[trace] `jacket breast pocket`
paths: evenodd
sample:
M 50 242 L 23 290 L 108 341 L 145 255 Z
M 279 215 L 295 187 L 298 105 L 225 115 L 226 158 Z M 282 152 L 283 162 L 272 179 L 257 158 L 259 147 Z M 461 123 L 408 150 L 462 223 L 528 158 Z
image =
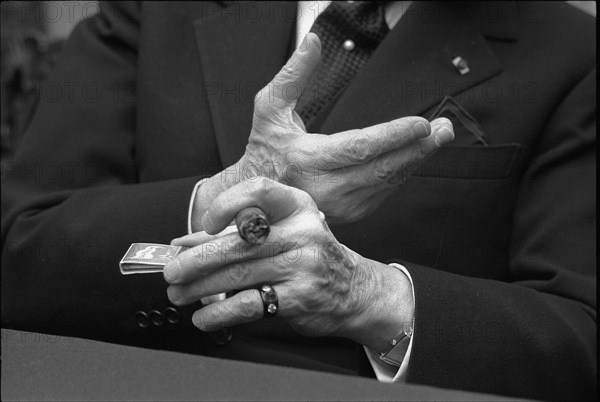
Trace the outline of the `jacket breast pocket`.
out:
M 520 153 L 521 145 L 516 143 L 482 146 L 444 146 L 429 157 L 412 173 L 416 176 L 456 179 L 497 180 L 508 178 L 512 172 Z

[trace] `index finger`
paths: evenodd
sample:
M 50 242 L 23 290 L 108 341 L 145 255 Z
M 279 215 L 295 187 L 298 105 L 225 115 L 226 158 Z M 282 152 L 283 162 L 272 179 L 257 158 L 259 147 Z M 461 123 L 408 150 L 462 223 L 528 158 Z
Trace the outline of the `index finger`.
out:
M 266 213 L 270 221 L 277 222 L 291 215 L 300 208 L 308 207 L 312 205 L 316 208 L 309 195 L 302 191 L 263 177 L 256 177 L 240 183 L 221 193 L 212 201 L 202 219 L 203 226 L 208 234 L 213 234 L 222 230 L 235 218 L 239 211 L 249 207 L 259 207 Z
M 209 234 L 204 231 L 196 232 L 188 234 L 178 238 L 176 238 L 171 241 L 171 245 L 177 246 L 190 247 L 194 247 L 198 245 L 218 239 L 223 236 L 238 231 L 235 225 L 228 226 L 222 231 L 216 234 Z
M 320 60 L 321 44 L 319 38 L 315 33 L 309 32 L 305 37 L 300 47 L 295 51 L 287 62 L 273 79 L 263 88 L 258 93 L 256 99 L 260 101 L 255 103 L 259 107 L 271 106 L 274 110 L 281 110 L 289 108 L 293 110 L 299 98 L 305 89 L 310 79 L 316 70 Z
M 431 125 L 427 119 L 415 116 L 401 118 L 361 129 L 356 129 L 325 136 L 312 143 L 315 148 L 314 153 L 319 162 L 331 164 L 341 167 L 362 164 L 390 151 L 397 150 L 418 140 L 429 136 L 431 132 Z

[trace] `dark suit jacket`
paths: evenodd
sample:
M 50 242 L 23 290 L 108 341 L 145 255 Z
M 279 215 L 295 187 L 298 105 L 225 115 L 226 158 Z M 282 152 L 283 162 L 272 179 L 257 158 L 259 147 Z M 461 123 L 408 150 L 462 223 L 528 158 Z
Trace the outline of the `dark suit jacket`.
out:
M 416 299 L 415 335 L 408 373 L 408 382 L 545 399 L 593 398 L 596 391 L 595 194 L 595 20 L 566 4 L 488 3 L 481 5 L 415 3 L 341 95 L 319 118 L 314 131 L 329 133 L 370 125 L 408 115 L 449 114 L 456 127 L 456 142 L 438 151 L 371 216 L 357 223 L 332 227 L 339 241 L 365 256 L 382 262 L 401 261 L 413 276 Z M 198 178 L 216 173 L 235 162 L 243 153 L 251 123 L 254 94 L 272 78 L 288 57 L 294 35 L 296 3 L 170 3 L 104 4 L 101 15 L 79 25 L 68 42 L 63 57 L 41 92 L 41 103 L 2 185 L 2 326 L 43 332 L 66 334 L 123 343 L 352 374 L 369 374 L 362 348 L 344 339 L 303 339 L 278 319 L 233 328 L 231 342 L 190 327 L 190 309 L 180 309 L 177 324 L 159 319 L 169 305 L 162 275 L 121 276 L 117 263 L 132 241 L 166 243 L 186 232 L 187 210 L 192 189 Z M 471 72 L 462 76 L 450 61 L 458 55 L 467 61 Z M 155 324 L 140 328 L 140 312 L 152 312 Z

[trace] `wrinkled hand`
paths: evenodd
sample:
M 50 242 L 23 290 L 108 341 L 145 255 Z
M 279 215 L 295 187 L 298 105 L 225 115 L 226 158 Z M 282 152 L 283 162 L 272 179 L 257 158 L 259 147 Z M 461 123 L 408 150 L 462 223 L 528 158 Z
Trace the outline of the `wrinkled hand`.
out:
M 227 169 L 230 177 L 232 169 L 238 175 L 233 184 L 253 176 L 264 176 L 305 191 L 311 196 L 330 224 L 356 221 L 373 212 L 396 187 L 405 181 L 423 159 L 444 144 L 454 138 L 452 125 L 448 119 L 442 118 L 429 123 L 426 119 L 419 117 L 407 117 L 365 128 L 351 130 L 330 135 L 308 134 L 301 119 L 294 110 L 298 99 L 320 61 L 320 42 L 316 34 L 309 33 L 300 47 L 273 80 L 256 95 L 252 128 L 245 154 L 235 165 Z
M 210 205 L 202 220 L 207 233 L 199 232 L 174 240 L 172 244 L 192 247 L 167 264 L 164 271 L 165 278 L 169 284 L 168 297 L 174 305 L 190 304 L 203 297 L 233 290 L 239 290 L 234 296 L 204 307 L 193 314 L 193 324 L 205 332 L 258 320 L 263 317 L 263 304 L 257 286 L 269 283 L 279 295 L 279 316 L 284 318 L 299 333 L 309 336 L 333 335 L 346 337 L 378 349 L 383 348 L 372 335 L 377 331 L 384 345 L 399 329 L 398 321 L 409 320 L 411 316 L 412 290 L 404 275 L 392 268 L 364 258 L 346 247 L 338 243 L 311 197 L 305 192 L 265 178 L 254 178 L 241 183 L 221 193 Z M 258 206 L 268 214 L 272 227 L 266 243 L 253 246 L 243 241 L 237 232 L 217 235 L 231 222 L 239 211 L 249 206 Z

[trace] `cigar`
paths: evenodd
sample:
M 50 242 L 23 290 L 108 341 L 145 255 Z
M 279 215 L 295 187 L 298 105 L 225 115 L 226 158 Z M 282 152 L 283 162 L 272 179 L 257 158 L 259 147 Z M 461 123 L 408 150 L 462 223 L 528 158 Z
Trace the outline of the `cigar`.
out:
M 244 209 L 237 214 L 235 221 L 240 237 L 250 244 L 260 244 L 264 242 L 270 233 L 270 225 L 266 214 L 259 207 L 250 207 Z

